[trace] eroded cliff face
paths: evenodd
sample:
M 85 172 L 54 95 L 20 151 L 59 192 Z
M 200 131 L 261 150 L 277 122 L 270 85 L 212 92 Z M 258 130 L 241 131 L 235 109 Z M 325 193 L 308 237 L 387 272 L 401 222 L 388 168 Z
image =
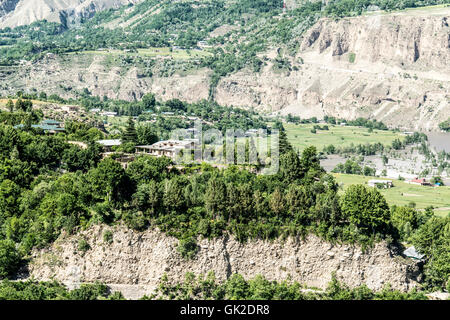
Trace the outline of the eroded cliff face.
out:
M 299 40 L 300 49 L 298 55 L 290 62 L 300 70 L 274 75 L 270 62 L 261 74 L 238 73 L 222 80 L 217 89 L 216 100 L 223 104 L 251 105 L 287 114 L 289 113 L 306 117 L 330 115 L 350 119 L 358 117 L 374 118 L 392 126 L 406 129 L 435 130 L 440 122 L 446 119 L 450 113 L 450 8 L 441 8 L 437 10 L 421 10 L 400 14 L 375 15 L 338 20 L 322 19 Z M 301 60 L 303 64 L 295 64 Z
M 260 274 L 271 280 L 284 280 L 290 278 L 306 285 L 325 289 L 331 278 L 331 274 L 335 271 L 338 279 L 353 287 L 365 284 L 371 289 L 378 290 L 388 283 L 394 288 L 404 291 L 416 287 L 419 270 L 416 263 L 392 255 L 385 243 L 379 243 L 373 248 L 363 253 L 359 246 L 331 244 L 311 235 L 304 240 L 289 239 L 285 241 L 277 240 L 272 242 L 259 240 L 241 244 L 231 236 L 199 241 L 200 250 L 194 260 L 184 260 L 177 251 L 178 240 L 155 230 L 150 230 L 140 233 L 118 226 L 113 229 L 105 226 L 95 226 L 75 236 L 67 237 L 62 236 L 49 248 L 34 252 L 30 266 L 30 276 L 38 280 L 48 280 L 53 278 L 67 284 L 71 287 L 78 283 L 100 281 L 109 285 L 115 290 L 124 290 L 127 297 L 136 298 L 154 291 L 163 275 L 167 274 L 170 280 L 183 281 L 187 271 L 199 275 L 214 271 L 218 280 L 224 280 L 234 273 L 240 273 L 246 278 L 252 278 Z M 84 254 L 78 250 L 78 240 L 82 237 L 87 240 L 91 248 Z M 104 230 L 113 230 L 113 242 L 109 244 L 103 241 Z
M 197 70 L 188 75 L 180 75 L 176 74 L 169 77 L 160 77 L 156 76 L 150 77 L 144 76 L 142 71 L 133 66 L 122 67 L 108 64 L 108 57 L 104 54 L 80 54 L 61 56 L 49 54 L 36 63 L 25 63 L 18 67 L 8 67 L 0 68 L 0 95 L 6 95 L 15 93 L 19 87 L 26 91 L 33 88 L 50 93 L 56 93 L 65 98 L 76 98 L 76 92 L 81 92 L 86 88 L 95 96 L 131 101 L 139 99 L 148 92 L 153 92 L 160 100 L 167 100 L 176 98 L 189 102 L 193 102 L 208 98 L 210 83 L 210 71 L 205 69 Z

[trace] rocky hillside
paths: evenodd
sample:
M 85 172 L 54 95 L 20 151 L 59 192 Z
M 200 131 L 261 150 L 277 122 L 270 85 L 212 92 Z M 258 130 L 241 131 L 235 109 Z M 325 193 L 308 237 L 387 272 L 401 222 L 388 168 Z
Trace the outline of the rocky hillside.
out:
M 270 64 L 258 75 L 239 73 L 224 79 L 218 86 L 216 98 L 219 103 L 249 105 L 257 106 L 286 114 L 290 113 L 305 117 L 331 115 L 344 118 L 354 118 L 360 116 L 379 119 L 389 125 L 412 129 L 432 130 L 437 128 L 438 123 L 446 119 L 450 113 L 450 39 L 450 8 L 435 11 L 419 10 L 404 14 L 377 15 L 343 19 L 336 21 L 329 19 L 322 19 L 300 39 L 300 51 L 291 64 L 301 61 L 297 71 L 274 74 Z
M 66 21 L 75 21 L 81 18 L 88 18 L 93 16 L 96 12 L 111 8 L 117 8 L 123 5 L 138 3 L 141 0 L 60 0 L 56 1 L 52 0 L 0 0 L 0 28 L 9 27 L 13 27 L 30 24 L 36 21 L 45 20 L 52 22 L 62 23 Z
M 296 40 L 298 49 L 294 56 L 286 54 L 284 47 L 276 47 L 258 56 L 265 62 L 258 74 L 246 68 L 221 78 L 214 91 L 214 99 L 221 104 L 255 108 L 271 112 L 289 113 L 306 117 L 330 115 L 351 119 L 358 117 L 375 118 L 391 126 L 407 130 L 437 130 L 439 123 L 447 119 L 450 111 L 450 6 L 411 10 L 390 14 L 369 14 L 364 16 L 337 20 L 323 18 Z M 96 53 L 58 56 L 51 54 L 36 62 L 9 67 L 0 67 L 0 94 L 5 95 L 32 88 L 58 94 L 67 98 L 86 88 L 94 95 L 130 100 L 137 99 L 149 91 L 154 92 L 162 100 L 177 98 L 191 102 L 209 97 L 212 71 L 206 68 L 190 69 L 187 73 L 181 70 L 168 74 L 154 72 L 150 77 L 137 65 L 114 64 L 110 61 L 119 54 Z M 159 70 L 166 70 L 166 61 L 179 64 L 179 60 L 167 56 L 159 58 Z M 276 68 L 277 60 L 281 57 L 289 67 Z
M 68 237 L 61 236 L 50 248 L 34 252 L 30 266 L 30 276 L 38 280 L 58 279 L 72 287 L 79 283 L 100 281 L 108 284 L 116 290 L 123 290 L 127 297 L 136 298 L 153 292 L 162 276 L 166 274 L 174 281 L 183 280 L 186 272 L 193 272 L 198 275 L 214 271 L 219 280 L 225 279 L 234 273 L 239 273 L 248 279 L 260 274 L 271 280 L 291 279 L 310 286 L 325 288 L 330 280 L 332 272 L 336 271 L 337 278 L 353 287 L 365 284 L 372 289 L 378 290 L 389 282 L 393 288 L 405 291 L 417 286 L 418 267 L 415 262 L 393 255 L 384 243 L 380 243 L 364 253 L 358 246 L 331 244 L 311 235 L 305 241 L 290 239 L 283 241 L 255 241 L 241 244 L 232 237 L 224 237 L 212 240 L 199 240 L 200 249 L 193 261 L 183 259 L 177 250 L 178 240 L 167 236 L 156 230 L 150 230 L 140 233 L 120 227 L 95 226 L 74 236 Z M 81 237 L 89 243 L 90 249 L 85 252 L 79 251 L 78 244 Z M 105 243 L 103 235 L 106 230 L 113 230 L 113 243 Z

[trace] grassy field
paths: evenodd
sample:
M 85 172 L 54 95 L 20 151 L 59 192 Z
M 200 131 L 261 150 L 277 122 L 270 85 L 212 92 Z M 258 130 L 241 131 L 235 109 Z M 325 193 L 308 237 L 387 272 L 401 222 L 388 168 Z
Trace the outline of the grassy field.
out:
M 429 206 L 432 206 L 436 208 L 435 213 L 441 216 L 447 216 L 450 212 L 450 186 L 438 187 L 429 187 L 409 184 L 405 182 L 393 179 L 394 187 L 390 189 L 382 189 L 379 191 L 383 194 L 390 205 L 399 205 L 404 206 L 412 202 L 416 203 L 416 207 L 419 209 L 423 209 Z M 384 178 L 365 177 L 365 176 L 342 174 L 333 174 L 338 182 L 343 184 L 344 190 L 353 184 L 363 184 L 367 185 L 367 181 L 373 179 L 382 179 Z
M 329 130 L 317 130 L 315 134 L 311 132 L 315 124 L 299 124 L 285 123 L 284 126 L 286 130 L 289 141 L 296 149 L 302 150 L 311 145 L 315 145 L 320 152 L 325 146 L 332 144 L 337 147 L 340 146 L 348 146 L 352 143 L 356 145 L 358 144 L 375 143 L 379 142 L 385 145 L 389 145 L 397 138 L 402 139 L 404 136 L 400 133 L 396 133 L 392 131 L 375 130 L 371 133 L 369 133 L 367 128 L 335 125 L 335 126 L 328 124 Z M 318 124 L 323 128 L 324 124 Z
M 53 104 L 51 102 L 47 102 L 36 100 L 31 100 L 34 106 L 41 106 Z M 0 109 L 2 110 L 6 110 L 6 106 L 9 99 L 0 99 Z M 15 105 L 17 99 L 11 99 Z

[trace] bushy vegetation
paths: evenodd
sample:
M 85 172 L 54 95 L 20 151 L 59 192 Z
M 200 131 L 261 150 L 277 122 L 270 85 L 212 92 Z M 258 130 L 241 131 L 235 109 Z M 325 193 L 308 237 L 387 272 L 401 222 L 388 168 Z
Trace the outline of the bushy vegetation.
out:
M 57 282 L 38 282 L 30 280 L 24 281 L 14 281 L 4 280 L 0 282 L 0 300 L 123 300 L 124 298 L 120 292 L 111 293 L 105 285 L 99 283 L 95 284 L 82 284 L 78 289 L 68 290 L 64 285 Z
M 259 275 L 252 279 L 246 280 L 241 274 L 233 274 L 227 281 L 220 282 L 216 279 L 214 273 L 210 272 L 207 276 L 201 276 L 197 277 L 191 273 L 186 273 L 185 280 L 179 283 L 174 283 L 166 276 L 163 277 L 158 288 L 154 294 L 149 296 L 145 296 L 141 299 L 188 300 L 196 299 L 207 300 L 321 300 L 427 300 L 427 297 L 422 293 L 415 290 L 405 293 L 393 289 L 387 284 L 382 290 L 375 292 L 364 285 L 353 289 L 338 281 L 334 275 L 325 291 L 317 290 L 318 291 L 310 290 L 297 282 L 287 281 L 280 282 L 270 281 Z
M 365 127 L 371 129 L 384 130 L 388 130 L 388 127 L 382 122 L 375 119 L 371 120 L 365 118 L 361 118 L 361 117 L 354 120 L 337 119 L 336 117 L 328 116 L 326 115 L 323 120 L 327 123 L 336 125 L 337 124 L 343 124 L 351 126 L 356 126 Z
M 450 117 L 448 120 L 444 121 L 443 122 L 439 124 L 439 128 L 444 131 L 449 132 L 450 130 Z
M 352 174 L 368 176 L 375 176 L 376 170 L 373 168 L 366 166 L 362 167 L 355 161 L 351 160 L 347 160 L 344 164 L 341 163 L 336 166 L 332 171 L 334 173 L 339 173 Z

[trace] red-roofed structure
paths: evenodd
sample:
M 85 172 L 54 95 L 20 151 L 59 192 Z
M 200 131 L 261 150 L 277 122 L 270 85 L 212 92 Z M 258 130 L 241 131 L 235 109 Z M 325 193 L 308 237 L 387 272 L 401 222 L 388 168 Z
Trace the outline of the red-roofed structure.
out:
M 411 179 L 410 183 L 413 184 L 425 186 L 431 186 L 431 183 L 429 182 L 424 178 L 416 178 L 412 180 Z

